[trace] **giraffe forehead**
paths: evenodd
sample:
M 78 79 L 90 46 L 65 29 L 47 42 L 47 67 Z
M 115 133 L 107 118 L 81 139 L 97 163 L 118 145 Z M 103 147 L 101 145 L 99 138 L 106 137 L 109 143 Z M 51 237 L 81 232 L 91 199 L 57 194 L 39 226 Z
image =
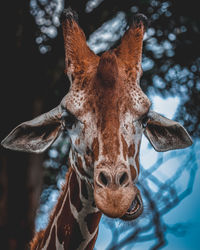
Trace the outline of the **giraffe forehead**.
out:
M 92 116 L 104 116 L 105 113 L 109 113 L 112 114 L 117 113 L 118 117 L 122 112 L 122 114 L 129 110 L 133 116 L 141 116 L 148 111 L 150 106 L 150 102 L 148 98 L 138 86 L 133 85 L 129 86 L 127 83 L 127 86 L 119 86 L 116 88 L 106 89 L 98 86 L 98 88 L 93 88 L 91 89 L 88 85 L 88 89 L 79 90 L 77 89 L 70 91 L 67 95 L 65 99 L 64 105 L 70 112 L 76 116 L 83 117 L 89 112 Z
M 118 80 L 112 85 L 107 86 L 100 83 L 98 79 L 94 77 L 92 81 L 90 78 L 87 88 L 81 88 L 76 84 L 73 85 L 65 99 L 65 103 L 66 109 L 70 111 L 84 126 L 82 126 L 84 135 L 82 138 L 88 145 L 92 145 L 94 138 L 98 138 L 98 134 L 101 134 L 101 143 L 106 144 L 107 146 L 107 152 L 105 148 L 105 153 L 113 151 L 113 155 L 119 149 L 120 141 L 119 134 L 124 134 L 124 137 L 129 145 L 130 138 L 133 139 L 133 135 L 137 133 L 141 134 L 140 129 L 135 129 L 133 122 L 141 117 L 146 113 L 147 113 L 150 106 L 150 102 L 146 95 L 143 92 L 140 87 L 134 84 L 126 84 L 122 81 Z M 80 134 L 76 136 L 80 136 Z

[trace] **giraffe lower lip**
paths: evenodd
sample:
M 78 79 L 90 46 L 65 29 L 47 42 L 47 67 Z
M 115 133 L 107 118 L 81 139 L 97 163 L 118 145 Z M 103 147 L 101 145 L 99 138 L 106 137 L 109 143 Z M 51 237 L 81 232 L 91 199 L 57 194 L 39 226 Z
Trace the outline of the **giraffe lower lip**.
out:
M 121 218 L 123 220 L 133 220 L 140 216 L 143 210 L 143 204 L 140 194 L 138 193 L 135 198 L 132 202 L 132 203 L 128 210 Z

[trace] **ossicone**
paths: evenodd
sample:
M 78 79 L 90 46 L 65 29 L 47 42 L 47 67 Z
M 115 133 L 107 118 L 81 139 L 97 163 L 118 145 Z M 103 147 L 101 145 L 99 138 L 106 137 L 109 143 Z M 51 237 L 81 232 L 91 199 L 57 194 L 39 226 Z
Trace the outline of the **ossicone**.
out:
M 61 23 L 65 22 L 67 20 L 75 20 L 78 24 L 78 15 L 76 11 L 72 10 L 72 8 L 70 7 L 66 8 L 68 9 L 64 9 L 61 15 L 60 19 Z
M 140 27 L 142 23 L 142 26 L 143 24 L 145 30 L 148 28 L 149 24 L 149 20 L 144 14 L 140 13 L 137 14 L 133 16 L 132 25 L 136 27 Z

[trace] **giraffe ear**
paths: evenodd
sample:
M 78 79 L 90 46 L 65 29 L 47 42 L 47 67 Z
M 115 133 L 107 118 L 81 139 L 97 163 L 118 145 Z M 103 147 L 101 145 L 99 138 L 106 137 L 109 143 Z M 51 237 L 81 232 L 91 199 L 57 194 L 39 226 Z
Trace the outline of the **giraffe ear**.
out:
M 189 146 L 192 145 L 192 140 L 188 133 L 182 125 L 177 122 L 171 120 L 162 116 L 154 111 L 150 111 L 148 114 L 148 119 L 144 133 L 156 151 L 162 152 L 165 151 L 176 149 L 184 148 Z
M 19 151 L 39 153 L 43 152 L 53 143 L 60 133 L 61 129 L 61 109 L 59 105 L 57 107 L 50 111 L 37 117 L 34 119 L 23 123 L 18 126 L 10 132 L 10 133 L 1 143 L 2 146 L 9 149 Z

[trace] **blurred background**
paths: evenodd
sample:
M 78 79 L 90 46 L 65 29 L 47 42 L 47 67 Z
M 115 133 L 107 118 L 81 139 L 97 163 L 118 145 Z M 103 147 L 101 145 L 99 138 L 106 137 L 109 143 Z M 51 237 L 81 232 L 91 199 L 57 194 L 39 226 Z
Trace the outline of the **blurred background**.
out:
M 4 138 L 15 126 L 55 107 L 69 89 L 69 82 L 64 73 L 64 50 L 62 32 L 59 19 L 63 9 L 70 5 L 79 14 L 79 23 L 86 35 L 88 44 L 94 52 L 100 54 L 106 50 L 117 45 L 128 26 L 133 15 L 138 12 L 143 13 L 149 18 L 150 24 L 144 38 L 144 43 L 142 64 L 144 73 L 141 80 L 141 87 L 151 100 L 153 104 L 152 108 L 156 111 L 183 124 L 193 138 L 194 144 L 190 148 L 164 153 L 156 153 L 144 137 L 141 148 L 141 172 L 138 184 L 142 194 L 145 205 L 143 215 L 133 222 L 125 223 L 119 220 L 112 220 L 104 216 L 101 221 L 99 234 L 95 248 L 99 250 L 106 249 L 168 249 L 172 250 L 181 249 L 200 249 L 200 167 L 200 41 L 200 19 L 198 1 L 174 0 L 165 1 L 153 0 L 72 0 L 20 0 L 12 2 L 2 1 L 1 58 L 1 87 L 0 96 L 1 118 L 0 141 Z M 69 146 L 66 138 L 63 134 L 44 155 L 37 155 L 13 152 L 0 148 L 0 249 L 27 249 L 27 244 L 31 239 L 35 229 L 40 230 L 47 225 L 49 214 L 58 197 L 68 167 L 67 162 Z

